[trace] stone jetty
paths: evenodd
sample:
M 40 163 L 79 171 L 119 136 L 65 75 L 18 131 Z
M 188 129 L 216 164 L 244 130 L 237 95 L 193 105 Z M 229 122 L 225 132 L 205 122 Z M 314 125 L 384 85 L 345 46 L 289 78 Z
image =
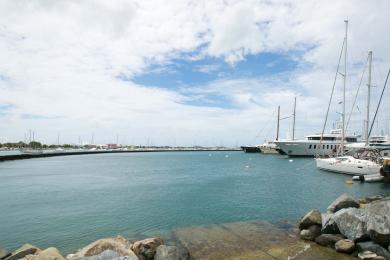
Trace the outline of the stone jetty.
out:
M 340 253 L 347 254 L 363 259 L 390 259 L 390 197 L 372 197 L 356 200 L 347 194 L 343 194 L 330 204 L 325 213 L 321 213 L 319 210 L 313 209 L 301 218 L 299 225 L 301 239 L 309 241 L 313 241 L 322 246 L 331 248 Z

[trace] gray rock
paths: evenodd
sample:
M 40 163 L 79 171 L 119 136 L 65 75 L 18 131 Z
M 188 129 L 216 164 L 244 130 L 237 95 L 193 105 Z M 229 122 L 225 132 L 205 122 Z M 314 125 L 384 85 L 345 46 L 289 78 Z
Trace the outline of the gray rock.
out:
M 92 256 L 82 257 L 73 258 L 73 259 L 82 260 L 139 260 L 137 256 L 134 254 L 133 254 L 126 256 L 120 256 L 120 254 L 119 253 L 112 250 L 106 250 L 97 255 Z
M 351 254 L 355 249 L 355 244 L 352 240 L 346 239 L 342 239 L 335 243 L 335 247 L 336 251 L 342 253 Z
M 153 259 L 156 252 L 157 247 L 164 244 L 163 240 L 159 238 L 150 238 L 135 242 L 132 246 L 132 248 L 133 252 L 137 255 L 140 260 L 148 260 Z
M 360 204 L 355 200 L 353 198 L 346 194 L 343 194 L 331 203 L 327 209 L 328 212 L 330 213 L 334 213 L 342 209 L 347 208 L 351 208 L 349 207 L 355 208 L 359 208 Z
M 116 252 L 112 250 L 106 250 L 97 255 L 84 257 L 78 258 L 81 260 L 107 260 L 116 259 L 120 256 L 119 253 Z
M 189 252 L 185 248 L 181 249 L 175 246 L 171 246 L 161 245 L 157 247 L 156 253 L 154 257 L 154 260 L 190 260 L 190 256 Z
M 335 243 L 343 239 L 343 236 L 339 234 L 322 234 L 316 238 L 315 241 L 318 244 L 322 246 L 324 246 L 334 248 Z
M 113 237 L 100 239 L 86 246 L 78 251 L 77 253 L 66 256 L 68 260 L 78 259 L 82 257 L 94 256 L 98 255 L 107 250 L 111 250 L 117 252 L 120 256 L 124 256 L 135 255 L 131 248 L 131 243 L 126 238 L 119 236 Z
M 366 260 L 371 260 L 376 258 L 378 256 L 374 253 L 369 251 L 365 251 L 358 254 L 359 259 Z
M 4 259 L 9 260 L 16 260 L 24 257 L 27 255 L 34 254 L 39 251 L 40 251 L 40 249 L 36 247 L 29 244 L 26 244 L 24 245 L 12 253 L 12 255 Z
M 340 232 L 338 227 L 335 221 L 334 220 L 334 214 L 332 213 L 324 213 L 326 214 L 321 214 L 322 223 L 322 227 L 321 232 L 325 234 L 339 234 Z
M 368 196 L 370 197 L 366 197 L 358 200 L 359 202 L 360 203 L 365 204 L 370 203 L 374 201 L 380 200 L 384 198 L 383 196 Z
M 356 244 L 356 247 L 359 252 L 368 251 L 369 251 L 373 252 L 379 256 L 382 256 L 386 258 L 386 259 L 390 259 L 390 252 L 381 246 L 371 241 L 366 241 L 368 242 L 361 242 Z
M 366 209 L 368 214 L 367 229 L 369 235 L 372 240 L 381 245 L 386 246 L 390 245 L 390 198 L 382 200 L 376 201 L 369 204 Z
M 316 238 L 321 235 L 321 227 L 317 225 L 313 225 L 306 229 L 301 230 L 300 235 L 301 238 L 305 240 L 307 240 L 314 241 L 315 239 Z
M 6 251 L 6 250 L 0 248 L 0 259 L 4 259 L 11 255 L 11 253 Z
M 369 237 L 367 231 L 367 215 L 366 211 L 362 209 L 352 208 L 347 208 L 339 210 L 335 213 L 333 218 L 337 225 L 339 229 L 341 234 L 353 241 L 364 241 Z
M 307 213 L 301 220 L 299 224 L 299 228 L 300 230 L 304 229 L 308 229 L 309 227 L 313 225 L 317 225 L 321 226 L 322 225 L 321 214 L 318 210 L 314 209 Z

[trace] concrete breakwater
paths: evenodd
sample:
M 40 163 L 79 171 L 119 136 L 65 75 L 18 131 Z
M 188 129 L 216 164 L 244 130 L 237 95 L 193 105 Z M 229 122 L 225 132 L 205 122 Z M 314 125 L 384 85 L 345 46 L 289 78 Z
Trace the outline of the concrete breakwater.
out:
M 80 155 L 103 154 L 108 154 L 131 153 L 136 153 L 159 152 L 184 152 L 207 151 L 240 151 L 240 149 L 236 149 L 232 148 L 233 149 L 148 149 L 126 150 L 110 150 L 78 151 L 55 152 L 39 153 L 27 153 L 8 155 L 0 156 L 0 162 L 5 161 L 19 160 L 37 158 L 43 158 L 61 156 Z

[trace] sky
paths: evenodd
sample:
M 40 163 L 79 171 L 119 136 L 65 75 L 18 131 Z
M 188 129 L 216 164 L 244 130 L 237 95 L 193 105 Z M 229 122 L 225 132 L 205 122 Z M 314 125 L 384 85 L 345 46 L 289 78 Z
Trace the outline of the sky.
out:
M 301 138 L 309 134 L 321 132 L 345 32 L 344 20 L 349 19 L 348 37 L 346 103 L 347 113 L 353 112 L 348 130 L 352 133 L 361 134 L 366 111 L 367 87 L 367 55 L 369 50 L 373 51 L 371 113 L 372 119 L 390 64 L 389 39 L 390 1 L 384 0 L 333 0 L 327 1 L 271 0 L 199 0 L 195 1 L 177 0 L 110 0 L 65 0 L 61 1 L 39 0 L 0 0 L 0 142 L 15 141 L 29 139 L 29 130 L 33 131 L 36 140 L 46 143 L 89 143 L 93 137 L 94 143 L 116 143 L 142 145 L 183 145 L 228 146 L 261 144 L 265 140 L 273 140 L 276 134 L 277 106 L 281 105 L 281 138 L 291 138 L 293 105 L 295 96 L 297 100 L 295 137 Z M 387 88 L 374 129 L 376 134 L 389 132 L 390 116 L 389 90 Z M 342 78 L 338 77 L 329 116 L 328 132 L 340 115 L 342 95 Z M 351 109 L 361 78 L 362 82 L 355 108 Z

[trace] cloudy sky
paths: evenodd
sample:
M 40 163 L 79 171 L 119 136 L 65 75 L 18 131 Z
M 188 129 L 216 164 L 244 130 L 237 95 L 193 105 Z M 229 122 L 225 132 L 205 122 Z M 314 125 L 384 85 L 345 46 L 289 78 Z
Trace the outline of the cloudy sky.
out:
M 277 105 L 281 106 L 282 118 L 292 115 L 294 97 L 297 96 L 297 119 L 296 136 L 301 137 L 321 130 L 344 35 L 344 20 L 349 19 L 347 98 L 346 106 L 349 112 L 370 50 L 374 52 L 372 111 L 376 104 L 390 64 L 390 0 L 362 1 L 317 1 L 195 0 L 139 0 L 84 1 L 76 0 L 59 1 L 43 0 L 0 0 L 0 142 L 23 140 L 29 129 L 33 130 L 38 140 L 48 143 L 56 143 L 59 134 L 61 142 L 73 143 L 90 141 L 93 134 L 95 143 L 113 143 L 119 135 L 119 142 L 128 144 L 181 145 L 235 145 L 260 143 L 275 136 Z M 350 128 L 352 132 L 361 133 L 365 111 L 366 79 L 365 74 Z M 387 89 L 376 127 L 377 132 L 388 131 L 390 114 L 389 93 Z M 331 111 L 329 129 L 341 110 L 341 79 L 339 79 Z M 291 130 L 292 121 L 289 117 L 281 122 L 281 136 L 286 137 Z

